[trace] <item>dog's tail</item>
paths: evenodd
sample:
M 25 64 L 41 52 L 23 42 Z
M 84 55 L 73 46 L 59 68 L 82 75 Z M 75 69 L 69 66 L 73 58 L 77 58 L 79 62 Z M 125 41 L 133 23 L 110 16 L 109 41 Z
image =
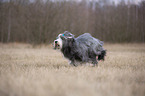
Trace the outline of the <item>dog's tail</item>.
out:
M 98 60 L 103 60 L 104 62 L 106 54 L 106 50 L 104 50 L 100 52 L 102 53 L 99 55 L 98 56 Z

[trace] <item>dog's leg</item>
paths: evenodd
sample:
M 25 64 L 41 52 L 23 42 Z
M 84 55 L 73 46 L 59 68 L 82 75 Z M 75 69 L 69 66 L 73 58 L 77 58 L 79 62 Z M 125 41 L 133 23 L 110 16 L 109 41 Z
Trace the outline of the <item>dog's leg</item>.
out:
M 92 61 L 93 67 L 98 66 L 98 63 L 95 56 L 93 59 L 92 57 Z
M 76 67 L 78 66 L 75 64 L 75 60 L 70 60 L 70 63 L 69 64 Z

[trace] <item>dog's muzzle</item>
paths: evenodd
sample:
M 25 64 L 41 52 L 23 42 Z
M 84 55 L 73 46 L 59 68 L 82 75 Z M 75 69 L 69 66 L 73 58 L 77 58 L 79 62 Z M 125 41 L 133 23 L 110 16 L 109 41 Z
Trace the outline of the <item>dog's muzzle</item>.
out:
M 53 45 L 54 49 L 59 49 L 60 45 L 59 45 L 57 40 L 54 40 L 54 44 Z

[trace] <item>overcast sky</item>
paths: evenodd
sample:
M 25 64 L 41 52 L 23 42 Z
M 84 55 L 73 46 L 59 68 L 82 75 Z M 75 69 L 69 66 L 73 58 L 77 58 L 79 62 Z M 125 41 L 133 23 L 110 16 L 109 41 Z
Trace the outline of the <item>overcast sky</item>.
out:
M 145 0 L 124 0 L 126 3 L 129 1 L 133 3 L 137 4 L 142 1 L 145 1 Z M 123 0 L 107 0 L 107 1 L 114 2 L 116 4 L 117 4 L 121 1 Z M 90 1 L 102 1 L 100 0 L 87 0 Z M 54 1 L 62 1 L 60 0 L 51 0 Z M 75 0 L 74 1 L 78 1 L 78 2 L 83 0 Z M 68 1 L 73 1 L 73 0 L 65 0 Z M 44 1 L 45 1 L 46 0 L 44 0 Z
M 126 3 L 129 1 L 133 3 L 137 4 L 142 1 L 145 1 L 145 0 L 124 0 Z M 123 0 L 107 0 L 107 1 L 114 2 L 116 4 L 117 4 L 121 1 Z M 90 1 L 102 1 L 100 0 L 87 0 Z M 75 0 L 78 1 L 83 1 L 81 0 Z M 68 0 L 68 1 L 69 1 L 70 0 Z
M 124 0 L 127 3 L 128 1 L 130 1 L 131 3 L 138 4 L 139 2 L 141 2 L 141 1 L 145 1 L 145 0 Z M 114 2 L 115 4 L 118 4 L 121 0 L 106 0 L 111 2 Z M 78 2 L 83 0 L 66 0 L 66 1 L 78 1 Z M 101 1 L 101 0 L 88 0 L 88 1 Z M 63 1 L 63 0 L 51 0 L 51 1 Z M 9 1 L 9 0 L 2 0 L 2 1 Z M 32 2 L 36 0 L 30 0 Z M 43 0 L 43 1 L 47 1 L 47 0 Z M 1 1 L 1 0 L 0 0 Z
M 143 0 L 123 0 L 126 2 L 130 1 L 131 2 L 137 4 L 141 1 Z M 115 3 L 116 4 L 120 2 L 122 0 L 109 0 Z

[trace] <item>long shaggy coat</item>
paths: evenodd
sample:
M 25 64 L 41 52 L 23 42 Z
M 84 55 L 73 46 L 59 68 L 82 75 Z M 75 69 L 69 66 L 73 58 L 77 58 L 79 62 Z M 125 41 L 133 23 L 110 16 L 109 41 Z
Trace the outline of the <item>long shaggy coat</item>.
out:
M 75 39 L 74 35 L 68 32 L 64 32 L 64 34 L 59 34 L 58 39 L 56 39 L 54 44 L 57 45 L 59 45 L 61 48 L 61 52 L 63 53 L 64 57 L 68 58 L 71 62 L 70 64 L 74 65 L 75 66 L 76 66 L 75 61 L 86 62 L 90 62 L 95 65 L 99 62 L 96 61 L 100 60 L 104 60 L 105 54 L 106 56 L 106 49 L 105 51 L 103 47 L 103 42 L 93 37 L 88 33 L 85 33 L 76 38 Z M 98 58 L 95 57 L 97 56 Z

